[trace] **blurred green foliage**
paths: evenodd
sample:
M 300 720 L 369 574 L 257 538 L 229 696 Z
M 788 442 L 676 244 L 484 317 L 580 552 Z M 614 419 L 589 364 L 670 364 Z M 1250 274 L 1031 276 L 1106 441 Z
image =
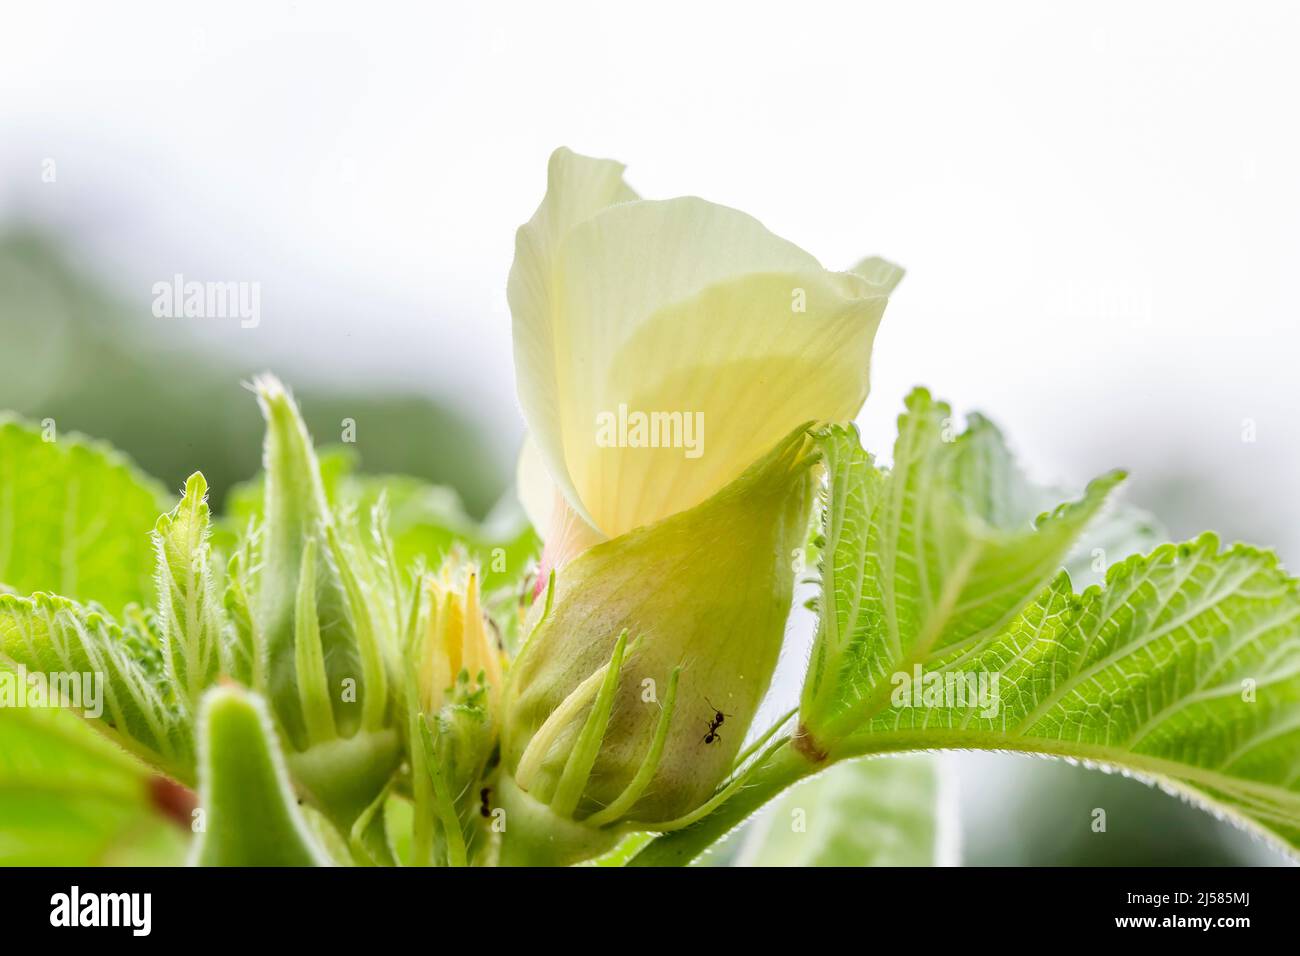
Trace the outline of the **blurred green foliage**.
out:
M 1255 837 L 1154 786 L 1126 776 L 1053 760 L 1005 756 L 985 761 L 987 770 L 1004 774 L 1005 800 L 995 809 L 986 806 L 977 814 L 963 814 L 963 859 L 967 865 L 994 866 L 1047 865 L 1088 866 L 1206 866 L 1285 865 L 1285 857 Z
M 107 445 L 68 435 L 54 440 L 0 410 L 0 582 L 22 596 L 41 589 L 80 601 L 95 600 L 115 614 L 132 602 L 140 604 L 154 595 L 154 563 L 147 536 L 159 514 L 175 505 L 161 485 L 135 469 L 130 461 Z
M 188 811 L 182 799 L 167 807 L 168 795 L 182 793 L 111 742 L 95 733 L 69 710 L 6 710 L 0 717 L 0 866 L 174 865 L 183 861 L 189 840 Z
M 265 369 L 241 367 L 219 354 L 209 354 L 194 344 L 167 342 L 148 326 L 152 316 L 134 314 L 92 279 L 75 271 L 53 243 L 38 233 L 17 230 L 0 237 L 0 407 L 39 422 L 52 417 L 60 432 L 77 431 L 105 440 L 134 458 L 145 471 L 177 490 L 194 470 L 203 471 L 218 509 L 232 484 L 255 474 L 260 468 L 262 422 L 255 403 L 238 385 Z M 321 439 L 339 434 L 342 419 L 352 418 L 363 435 L 366 471 L 416 476 L 456 488 L 471 516 L 483 516 L 506 488 L 506 476 L 477 430 L 456 413 L 421 395 L 378 393 L 308 386 L 295 389 L 310 430 Z

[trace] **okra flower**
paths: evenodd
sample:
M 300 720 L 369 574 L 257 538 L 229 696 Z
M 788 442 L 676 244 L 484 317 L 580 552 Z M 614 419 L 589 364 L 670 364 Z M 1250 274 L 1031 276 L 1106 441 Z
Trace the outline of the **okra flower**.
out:
M 723 488 L 799 424 L 812 420 L 851 420 L 865 401 L 873 340 L 890 292 L 903 272 L 881 259 L 867 259 L 849 273 L 827 271 L 816 259 L 742 212 L 692 197 L 644 201 L 623 181 L 623 165 L 558 149 L 549 161 L 547 194 L 533 218 L 519 230 L 507 291 L 512 312 L 517 391 L 531 437 L 519 464 L 521 499 L 547 544 L 547 565 L 558 567 L 586 547 L 698 505 Z
M 866 398 L 873 337 L 900 270 L 880 259 L 867 259 L 850 273 L 831 272 L 745 214 L 695 198 L 644 202 L 622 181 L 622 165 L 561 150 L 551 156 L 547 194 L 532 220 L 520 229 L 509 284 L 519 398 L 531 433 L 519 465 L 520 497 L 544 540 L 545 599 L 534 602 L 528 639 L 506 680 L 500 797 L 508 818 L 501 854 L 512 863 L 567 863 L 591 857 L 629 830 L 666 830 L 689 825 L 736 767 L 737 754 L 776 666 L 791 601 L 795 556 L 805 541 L 813 484 L 807 424 L 852 419 Z

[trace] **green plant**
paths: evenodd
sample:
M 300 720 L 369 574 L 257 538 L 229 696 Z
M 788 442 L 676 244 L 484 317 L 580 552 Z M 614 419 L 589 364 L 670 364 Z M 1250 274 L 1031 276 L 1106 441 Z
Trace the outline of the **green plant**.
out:
M 231 494 L 225 517 L 213 519 L 202 474 L 191 476 L 178 503 L 111 449 L 11 419 L 0 425 L 0 657 L 12 675 L 50 675 L 43 699 L 80 711 L 114 748 L 49 710 L 0 712 L 0 795 L 14 827 L 50 828 L 52 816 L 112 806 L 96 859 L 114 859 L 135 826 L 159 856 L 215 865 L 686 864 L 719 844 L 746 861 L 792 863 L 926 863 L 936 856 L 935 768 L 928 756 L 880 757 L 952 748 L 1033 753 L 1123 770 L 1159 783 L 1295 852 L 1300 838 L 1300 590 L 1269 553 L 1214 538 L 1154 546 L 1147 518 L 1107 502 L 1124 474 L 1106 473 L 1065 505 L 1021 475 L 995 426 L 976 414 L 959 430 L 952 408 L 918 388 L 908 398 L 888 468 L 865 451 L 849 420 L 865 398 L 872 336 L 902 271 L 877 258 L 835 274 L 739 213 L 696 200 L 642 201 L 622 182 L 622 166 L 557 152 L 546 201 L 521 234 L 511 286 L 521 397 L 533 434 L 520 463 L 520 494 L 534 525 L 472 522 L 444 492 L 410 479 L 359 476 L 345 457 L 316 453 L 292 396 L 269 375 L 253 383 L 266 423 L 264 475 Z M 756 728 L 804 570 L 819 622 L 801 693 L 782 717 Z M 806 816 L 816 839 L 794 840 L 770 819 L 736 844 L 727 835 L 774 800 L 780 812 Z M 41 809 L 12 782 L 39 779 L 60 799 Z M 636 409 L 657 410 L 643 420 L 679 442 L 637 442 Z M 1104 579 L 1081 590 L 1080 552 L 1105 566 Z M 156 827 L 158 806 L 193 832 Z

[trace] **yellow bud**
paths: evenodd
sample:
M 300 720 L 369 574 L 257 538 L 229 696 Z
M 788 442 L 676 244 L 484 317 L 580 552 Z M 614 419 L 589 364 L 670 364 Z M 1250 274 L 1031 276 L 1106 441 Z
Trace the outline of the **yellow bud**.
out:
M 502 653 L 493 630 L 481 608 L 477 570 L 452 557 L 437 574 L 427 575 L 424 582 L 429 602 L 428 625 L 423 634 L 423 646 L 419 649 L 417 679 L 421 709 L 431 715 L 440 711 L 463 674 L 469 693 L 486 687 L 488 714 L 496 714 L 503 680 Z

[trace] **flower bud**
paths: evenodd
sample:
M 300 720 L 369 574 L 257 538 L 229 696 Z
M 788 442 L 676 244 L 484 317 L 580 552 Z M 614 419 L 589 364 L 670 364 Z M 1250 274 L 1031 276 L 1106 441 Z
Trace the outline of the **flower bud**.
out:
M 412 758 L 412 784 L 416 815 L 411 854 L 417 865 L 428 865 L 439 859 L 458 866 L 482 860 L 491 842 L 482 811 L 487 801 L 483 776 L 496 746 L 503 678 L 503 654 L 491 624 L 480 607 L 478 570 L 454 553 L 438 573 L 423 576 L 417 612 L 413 617 L 408 693 L 414 705 L 408 716 Z
M 596 854 L 625 830 L 666 828 L 707 801 L 730 772 L 755 712 L 768 687 L 780 650 L 793 589 L 792 553 L 804 543 L 811 495 L 811 453 L 801 427 L 712 498 L 689 510 L 591 547 L 562 569 L 534 610 L 531 634 L 510 671 L 505 698 L 502 799 L 507 812 L 504 861 L 569 863 Z
M 481 608 L 478 572 L 462 560 L 453 558 L 445 562 L 439 573 L 426 575 L 424 581 L 429 603 L 428 623 L 416 652 L 420 704 L 425 713 L 438 713 L 461 684 L 461 693 L 485 690 L 489 712 L 496 713 L 502 690 L 502 653 L 489 621 Z
M 251 631 L 253 685 L 267 697 L 284 741 L 288 763 L 299 791 L 345 831 L 382 790 L 400 763 L 400 733 L 396 730 L 391 677 L 401 601 L 383 542 L 386 535 L 382 511 L 374 515 L 375 542 L 363 541 L 356 515 L 335 512 L 327 501 L 316 456 L 298 409 L 288 392 L 275 378 L 264 376 L 254 386 L 267 423 L 264 459 L 266 473 L 262 522 L 245 546 L 248 553 L 232 564 L 231 594 L 248 606 L 234 617 Z

